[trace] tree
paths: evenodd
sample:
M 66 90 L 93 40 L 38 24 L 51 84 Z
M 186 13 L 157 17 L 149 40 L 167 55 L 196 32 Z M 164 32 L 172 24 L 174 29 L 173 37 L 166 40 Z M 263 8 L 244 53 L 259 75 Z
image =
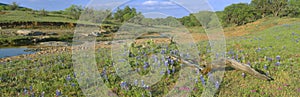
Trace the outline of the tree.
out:
M 48 12 L 44 9 L 43 8 L 40 12 L 41 15 L 43 16 L 47 16 L 48 14 Z
M 5 7 L 4 6 L 0 6 L 0 12 L 3 10 L 5 10 Z
M 269 1 L 271 0 L 252 0 L 250 4 L 251 6 L 255 8 L 258 13 L 260 14 L 262 18 L 269 14 L 270 12 L 270 2 Z
M 255 21 L 255 13 L 253 12 L 253 8 L 247 4 L 243 3 L 239 3 L 237 4 L 233 4 L 229 6 L 226 7 L 224 11 L 223 21 L 228 24 L 232 24 L 241 25 L 251 22 Z
M 70 16 L 74 19 L 79 19 L 80 16 L 82 11 L 83 11 L 83 8 L 81 6 L 75 5 L 71 5 L 70 7 L 65 9 L 65 13 Z
M 281 13 L 281 16 L 285 16 L 283 15 L 294 17 L 300 16 L 300 0 L 289 0 L 288 3 L 288 7 L 286 7 L 285 12 L 284 10 L 282 15 Z
M 13 4 L 9 5 L 9 9 L 12 10 L 16 10 L 20 7 L 19 6 L 16 2 L 12 2 L 12 3 Z
M 286 8 L 288 4 L 288 0 L 270 0 L 268 1 L 270 5 L 269 4 L 270 8 L 269 10 L 272 12 L 273 16 L 277 17 L 280 13 L 281 12 Z
M 196 17 L 200 22 L 203 27 L 206 28 L 208 27 L 208 25 L 212 19 L 211 20 L 211 16 L 213 13 L 209 11 L 201 11 L 195 14 Z

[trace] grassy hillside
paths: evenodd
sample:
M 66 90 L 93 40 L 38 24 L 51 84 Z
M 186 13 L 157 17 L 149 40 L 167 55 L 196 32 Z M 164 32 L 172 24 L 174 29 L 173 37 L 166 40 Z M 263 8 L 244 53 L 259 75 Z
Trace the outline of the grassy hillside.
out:
M 59 14 L 55 14 L 51 13 L 46 16 L 41 16 L 39 12 L 29 11 L 5 11 L 0 13 L 0 22 L 24 22 L 28 21 L 45 22 L 73 22 L 71 23 L 76 22 L 74 19 L 71 19 L 66 16 Z
M 243 78 L 242 72 L 234 70 L 229 70 L 225 73 L 225 77 L 216 96 L 225 97 L 240 97 L 247 96 L 256 97 L 260 96 L 267 97 L 295 97 L 299 96 L 300 90 L 299 79 L 300 75 L 299 67 L 300 69 L 300 62 L 299 58 L 300 52 L 299 46 L 300 36 L 300 28 L 299 23 L 293 23 L 289 24 L 279 25 L 269 28 L 265 28 L 264 30 L 238 37 L 234 37 L 227 40 L 227 57 L 235 59 L 243 63 L 251 65 L 253 68 L 263 71 L 275 79 L 269 82 L 254 78 L 253 76 L 247 75 Z M 0 63 L 0 78 L 1 76 L 0 87 L 1 96 L 15 96 L 19 93 L 27 96 L 34 92 L 35 95 L 42 95 L 43 90 L 46 96 L 52 96 L 56 95 L 56 90 L 62 91 L 62 95 L 75 96 L 82 96 L 83 94 L 75 78 L 75 73 L 73 73 L 73 66 L 71 52 L 66 52 L 64 53 L 57 53 L 38 55 L 32 58 L 28 58 L 21 60 L 17 60 L 10 62 Z M 122 80 L 120 77 L 116 76 L 116 71 L 112 65 L 111 53 L 109 49 L 100 48 L 96 50 L 97 62 L 98 69 L 106 86 L 110 88 L 115 93 L 120 96 L 143 96 L 141 95 L 150 96 L 162 96 L 166 94 L 172 87 L 178 76 L 180 68 L 179 64 L 175 63 L 176 72 L 170 74 L 166 72 L 162 73 L 163 77 L 158 83 L 151 85 L 149 89 L 147 89 L 130 84 L 127 85 L 128 89 L 121 88 L 120 84 Z M 138 63 L 137 65 L 131 64 L 133 68 L 141 68 L 140 74 L 147 74 L 147 72 L 156 68 L 151 66 L 146 69 L 143 69 L 143 61 L 148 58 L 143 58 L 140 60 L 134 60 L 140 56 L 144 56 L 143 54 L 133 51 L 134 57 L 127 59 Z M 172 45 L 167 45 L 153 44 L 149 43 L 149 48 L 140 49 L 147 53 L 151 53 L 160 52 L 166 46 L 168 46 L 166 53 L 170 53 L 170 51 L 176 49 L 176 46 Z M 202 60 L 209 60 L 210 53 L 207 50 L 207 41 L 202 41 L 198 44 Z M 194 96 L 200 96 L 204 88 L 199 78 L 192 94 Z M 87 88 L 90 89 L 96 89 L 95 85 Z M 260 26 L 265 24 L 256 24 Z M 251 31 L 256 29 L 247 29 Z M 181 92 L 186 90 L 177 90 Z M 158 68 L 163 68 L 163 65 Z M 196 80 L 192 79 L 191 82 Z
M 230 71 L 227 73 L 222 85 L 219 96 L 221 97 L 244 96 L 248 96 L 281 97 L 285 97 L 289 96 L 291 97 L 295 97 L 299 96 L 300 88 L 299 82 L 300 72 L 298 68 L 300 68 L 299 60 L 300 50 L 299 48 L 300 44 L 300 29 L 299 23 L 295 23 L 291 24 L 286 24 L 273 27 L 267 29 L 259 32 L 250 34 L 245 36 L 237 37 L 227 40 L 227 50 L 234 53 L 227 56 L 237 59 L 246 64 L 251 64 L 251 66 L 257 69 L 267 73 L 276 80 L 269 82 L 255 79 L 251 76 L 242 77 L 242 72 L 236 71 Z M 280 55 L 279 59 L 275 58 Z M 263 23 L 257 25 L 264 25 Z

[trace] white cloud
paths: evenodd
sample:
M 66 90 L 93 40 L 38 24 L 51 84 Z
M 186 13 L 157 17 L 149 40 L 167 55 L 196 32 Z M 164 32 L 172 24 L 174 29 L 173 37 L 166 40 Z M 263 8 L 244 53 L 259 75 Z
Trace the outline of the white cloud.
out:
M 154 5 L 158 5 L 160 3 L 158 1 L 148 0 L 150 1 L 146 1 L 141 4 L 143 5 L 147 5 L 151 6 Z
M 172 2 L 168 1 L 159 1 L 153 0 L 150 0 L 143 2 L 142 5 L 151 6 L 167 6 L 176 5 Z
M 161 2 L 162 5 L 176 5 L 172 2 L 166 1 L 165 2 Z

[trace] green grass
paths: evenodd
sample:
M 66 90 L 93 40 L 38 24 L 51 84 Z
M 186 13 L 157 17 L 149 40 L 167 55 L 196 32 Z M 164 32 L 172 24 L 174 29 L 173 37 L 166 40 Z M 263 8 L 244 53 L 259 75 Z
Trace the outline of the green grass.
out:
M 34 12 L 34 13 L 30 11 L 8 11 L 4 14 L 1 14 L 0 17 L 0 22 L 6 22 L 4 23 L 11 22 L 25 22 L 29 21 L 42 22 L 72 22 L 70 23 L 76 22 L 75 20 L 71 19 L 68 18 L 62 15 L 50 14 L 47 16 L 43 16 L 38 13 L 39 12 Z
M 244 78 L 241 76 L 242 72 L 234 70 L 230 70 L 225 73 L 225 76 L 218 92 L 215 96 L 226 97 L 256 97 L 260 96 L 265 97 L 295 97 L 299 96 L 300 90 L 299 80 L 300 54 L 299 46 L 300 34 L 300 27 L 296 22 L 295 24 L 279 25 L 260 32 L 250 34 L 246 36 L 232 38 L 227 40 L 227 52 L 233 52 L 227 54 L 227 58 L 234 56 L 236 60 L 238 60 L 245 64 L 250 63 L 253 68 L 265 72 L 269 72 L 269 75 L 275 79 L 269 82 L 254 78 L 253 76 L 248 75 Z M 29 87 L 33 85 L 33 91 L 36 95 L 40 95 L 43 90 L 46 96 L 55 96 L 55 91 L 58 89 L 62 91 L 62 95 L 69 96 L 82 96 L 83 94 L 74 76 L 74 69 L 71 56 L 71 52 L 65 52 L 63 53 L 57 53 L 46 55 L 40 55 L 33 58 L 25 58 L 22 60 L 15 60 L 11 62 L 1 63 L 0 68 L 0 75 L 1 79 L 0 84 L 0 96 L 16 96 L 19 92 L 22 96 L 25 88 L 29 91 Z M 153 96 L 162 96 L 168 93 L 178 78 L 180 67 L 178 63 L 175 63 L 176 70 L 177 72 L 169 74 L 164 73 L 162 78 L 155 84 L 150 86 L 150 89 L 146 89 L 132 85 L 128 85 L 129 90 L 121 89 L 120 84 L 123 80 L 118 76 L 116 76 L 116 71 L 112 65 L 111 49 L 106 49 L 102 48 L 96 50 L 96 59 L 99 73 L 103 72 L 105 67 L 108 78 L 108 80 L 103 79 L 105 85 L 111 89 L 116 94 L 120 96 L 142 96 L 142 94 L 149 97 L 149 92 L 151 92 Z M 176 49 L 176 45 L 172 44 L 156 44 L 149 42 L 145 44 L 145 48 L 137 49 L 141 47 L 140 45 L 132 46 L 131 50 L 135 57 L 124 57 L 131 62 L 130 66 L 135 69 L 140 68 L 141 70 L 140 75 L 145 75 L 154 69 L 151 64 L 149 68 L 143 70 L 144 61 L 151 59 L 150 53 L 159 53 L 168 46 L 168 50 L 166 50 L 166 55 L 170 53 L 170 51 Z M 208 41 L 202 41 L 198 43 L 198 44 L 202 60 L 210 60 L 210 53 L 206 51 Z M 191 94 L 196 97 L 201 95 L 203 87 L 199 78 L 196 84 L 195 89 Z M 66 78 L 69 74 L 73 80 L 67 82 Z M 278 54 L 282 58 L 279 60 L 275 60 Z M 90 90 L 97 89 L 94 85 L 94 87 L 89 87 Z M 279 67 L 274 64 L 279 61 L 280 63 Z M 136 60 L 136 57 L 141 57 L 141 60 Z M 268 66 L 268 68 L 264 70 L 264 65 Z M 91 62 L 91 60 L 82 60 L 83 61 Z M 73 82 L 76 86 L 70 86 Z M 271 61 L 267 60 L 270 58 L 274 59 Z M 138 65 L 132 64 L 134 63 L 138 63 Z M 27 97 L 30 94 L 26 94 Z M 90 83 L 85 83 L 89 85 Z

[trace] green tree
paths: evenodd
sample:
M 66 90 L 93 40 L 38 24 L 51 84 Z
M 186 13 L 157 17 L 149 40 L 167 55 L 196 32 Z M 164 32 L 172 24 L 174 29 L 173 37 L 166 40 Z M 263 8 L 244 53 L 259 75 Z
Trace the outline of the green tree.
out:
M 69 15 L 70 16 L 74 19 L 79 19 L 80 16 L 82 11 L 83 11 L 83 8 L 81 6 L 75 5 L 71 5 L 70 7 L 65 9 L 65 14 Z
M 266 16 L 270 13 L 270 2 L 269 1 L 271 0 L 252 0 L 250 4 L 250 5 L 256 9 L 257 13 L 259 13 L 262 18 Z
M 43 10 L 40 10 L 40 14 L 43 16 L 47 16 L 48 14 L 48 13 L 45 9 L 41 9 Z
M 288 0 L 270 0 L 268 1 L 270 5 L 269 4 L 270 8 L 271 9 L 269 9 L 273 15 L 274 16 L 276 17 L 279 16 L 280 12 L 281 12 L 286 8 L 288 4 Z
M 12 3 L 13 4 L 9 5 L 9 9 L 12 10 L 16 10 L 20 7 L 19 6 L 16 2 L 12 2 Z
M 211 20 L 211 16 L 213 13 L 209 11 L 201 11 L 197 13 L 196 12 L 195 16 L 200 22 L 203 27 L 206 28 L 208 27 L 208 25 L 212 19 Z
M 4 6 L 0 6 L 0 12 L 6 9 L 5 8 Z
M 241 25 L 251 22 L 255 21 L 255 13 L 253 12 L 253 8 L 247 4 L 243 3 L 239 3 L 237 4 L 233 4 L 229 6 L 226 7 L 224 11 L 223 21 L 228 24 L 232 24 Z
M 288 8 L 287 6 L 284 12 L 283 10 L 283 14 L 280 14 L 284 16 L 285 15 L 293 17 L 297 17 L 298 16 L 299 18 L 300 14 L 300 0 L 289 0 L 288 4 Z

